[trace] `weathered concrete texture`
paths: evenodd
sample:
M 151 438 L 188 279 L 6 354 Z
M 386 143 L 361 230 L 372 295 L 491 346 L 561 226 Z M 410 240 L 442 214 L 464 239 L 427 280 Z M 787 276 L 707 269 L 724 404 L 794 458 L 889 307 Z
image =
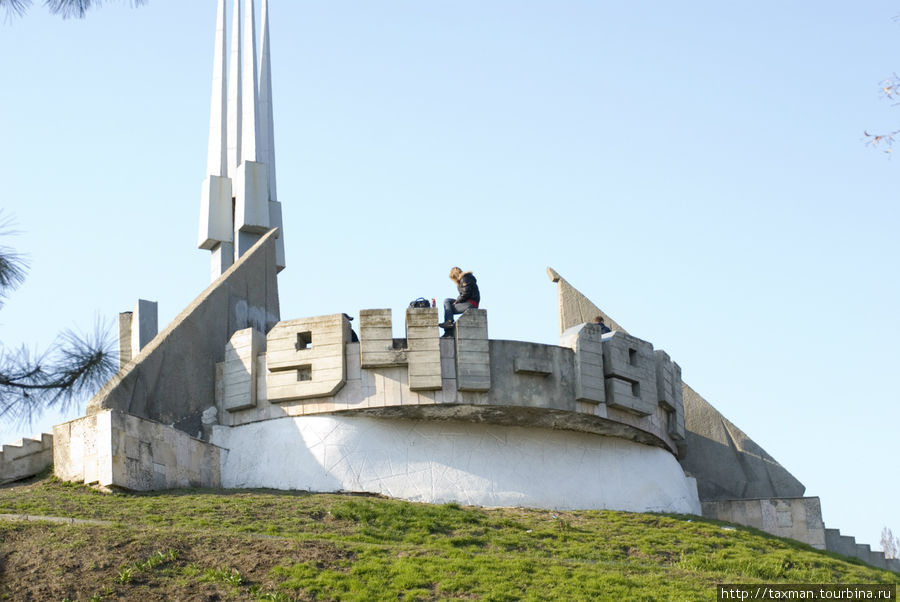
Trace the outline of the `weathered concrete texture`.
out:
M 213 404 L 215 389 L 215 364 L 224 360 L 225 347 L 234 331 L 252 326 L 265 333 L 280 319 L 275 262 L 275 232 L 270 232 L 250 251 L 214 282 L 183 311 L 126 366 L 90 400 L 86 409 L 89 415 L 109 408 L 172 425 L 192 435 L 201 432 L 201 413 Z
M 392 313 L 390 309 L 362 309 L 359 314 L 360 340 L 360 359 L 362 368 L 389 367 L 406 365 L 408 361 L 406 348 L 395 345 L 392 332 Z
M 826 547 L 827 550 L 844 556 L 855 557 L 857 549 L 854 536 L 848 536 L 842 535 L 838 529 L 825 529 Z
M 575 325 L 592 322 L 596 316 L 601 316 L 606 324 L 610 329 L 626 332 L 620 325 L 607 314 L 600 309 L 564 279 L 552 268 L 548 267 L 547 272 L 552 282 L 557 283 L 559 310 L 559 325 L 560 333 Z
M 900 559 L 887 559 L 882 551 L 872 551 L 868 544 L 857 544 L 854 537 L 842 535 L 838 529 L 825 529 L 825 549 L 831 552 L 852 558 L 856 558 L 873 566 L 895 572 L 900 573 Z
M 804 498 L 780 498 L 704 501 L 702 503 L 704 517 L 753 527 L 777 536 L 790 538 L 802 542 L 819 549 L 826 549 L 826 537 L 819 497 L 806 497 Z
M 47 468 L 53 462 L 53 436 L 44 432 L 40 439 L 24 438 L 15 443 L 3 445 L 0 449 L 0 484 L 16 481 L 36 475 Z
M 491 373 L 487 319 L 487 311 L 480 309 L 469 309 L 460 316 L 455 325 L 457 386 L 460 391 L 488 391 L 491 387 Z
M 234 243 L 235 261 L 246 253 L 261 239 L 262 235 L 257 233 L 241 231 L 235 231 L 235 245 Z
M 108 483 L 112 481 L 111 432 L 112 411 L 104 411 L 54 426 L 54 437 L 57 444 L 54 450 L 54 473 L 60 480 L 88 483 Z
M 284 233 L 282 211 L 281 203 L 279 202 L 270 200 L 268 204 L 269 210 L 269 216 L 270 228 L 275 229 L 277 238 L 276 243 L 276 267 L 279 272 L 286 267 L 286 260 L 284 240 Z
M 621 331 L 614 331 L 604 336 L 603 353 L 603 368 L 606 379 L 606 405 L 644 416 L 653 413 L 658 405 L 656 374 L 656 361 L 651 344 Z
M 201 195 L 200 226 L 198 236 L 198 248 L 212 251 L 220 242 L 233 242 L 232 205 L 232 182 L 231 178 L 214 175 L 208 175 L 201 186 Z
M 116 411 L 103 411 L 54 427 L 54 438 L 58 443 L 54 448 L 54 473 L 62 480 L 142 491 L 187 487 L 220 487 L 220 448 L 192 437 L 169 426 Z
M 265 233 L 269 228 L 268 171 L 266 165 L 252 160 L 245 160 L 236 170 L 234 178 L 234 192 L 235 202 L 234 225 L 237 231 L 258 234 Z M 246 147 L 246 140 L 242 140 L 242 144 Z
M 602 334 L 599 326 L 585 323 L 569 328 L 560 335 L 560 346 L 572 348 L 574 352 L 575 386 L 575 399 L 580 402 L 598 404 L 597 411 L 599 415 L 606 415 L 606 390 L 603 356 L 603 347 Z
M 806 488 L 762 448 L 722 415 L 691 388 L 685 384 L 683 389 L 684 395 L 686 439 L 687 449 L 681 461 L 686 471 L 697 478 L 701 500 L 792 497 L 801 497 Z
M 514 341 L 489 341 L 492 387 L 487 391 L 460 391 L 456 381 L 455 339 L 442 337 L 440 344 L 441 389 L 415 391 L 410 386 L 410 371 L 407 366 L 361 367 L 361 348 L 367 341 L 345 344 L 346 382 L 335 394 L 307 399 L 279 400 L 275 403 L 270 399 L 265 377 L 257 379 L 258 406 L 232 412 L 225 411 L 222 401 L 224 397 L 224 363 L 220 364 L 220 388 L 217 392 L 216 403 L 219 410 L 219 424 L 233 426 L 290 415 L 304 415 L 340 412 L 354 412 L 390 417 L 443 421 L 453 420 L 570 430 L 619 437 L 677 452 L 677 441 L 668 434 L 670 412 L 660 404 L 651 415 L 641 417 L 632 413 L 610 409 L 608 417 L 601 404 L 576 400 L 574 392 L 575 378 L 574 350 L 564 347 Z M 258 373 L 268 375 L 265 353 L 259 356 Z
M 131 331 L 133 312 L 120 312 L 118 315 L 118 356 L 120 369 L 132 360 L 131 337 Z
M 223 379 L 223 406 L 226 411 L 235 411 L 255 407 L 257 402 L 257 359 L 260 353 L 266 349 L 266 339 L 264 334 L 252 327 L 237 331 L 231 338 L 226 346 Z
M 158 303 L 142 299 L 138 299 L 132 312 L 130 328 L 131 336 L 131 357 L 135 358 L 145 346 L 149 344 L 158 333 Z
M 222 242 L 211 249 L 210 260 L 210 282 L 217 280 L 226 270 L 234 264 L 235 246 L 233 242 Z
M 604 508 L 631 511 L 659 511 L 697 514 L 701 510 L 692 479 L 686 478 L 674 457 L 665 450 L 615 438 L 544 429 L 461 423 L 376 419 L 357 416 L 305 416 L 259 422 L 237 427 L 214 427 L 211 441 L 231 451 L 222 457 L 222 482 L 224 487 L 269 487 L 323 492 L 338 491 L 371 492 L 414 501 L 434 503 L 454 502 L 486 506 L 521 506 L 560 509 Z
M 351 339 L 349 318 L 344 313 L 279 322 L 267 335 L 267 364 L 266 385 L 267 399 L 271 402 L 278 402 L 332 396 L 344 386 L 347 376 L 345 346 Z
M 685 424 L 683 398 L 683 387 L 681 379 L 681 370 L 679 365 L 672 360 L 664 350 L 655 350 L 656 361 L 658 397 L 659 403 L 670 412 L 668 430 L 673 439 L 683 441 L 685 437 Z M 683 449 L 680 455 L 684 455 Z
M 697 478 L 701 500 L 802 497 L 805 488 L 797 479 L 744 433 L 730 422 L 686 383 L 681 383 L 684 408 L 684 444 L 680 445 L 682 465 L 689 474 Z M 560 332 L 580 323 L 590 321 L 597 315 L 602 316 L 608 326 L 614 330 L 626 332 L 624 328 L 601 310 L 550 267 L 547 274 L 558 285 Z
M 409 387 L 411 391 L 422 391 L 442 389 L 441 358 L 437 308 L 407 308 L 406 315 L 407 352 L 409 371 Z

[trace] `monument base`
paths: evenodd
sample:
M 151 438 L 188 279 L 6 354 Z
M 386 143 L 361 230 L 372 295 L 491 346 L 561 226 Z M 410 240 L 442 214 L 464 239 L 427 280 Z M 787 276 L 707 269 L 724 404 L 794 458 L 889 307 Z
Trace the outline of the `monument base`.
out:
M 322 492 L 369 492 L 417 502 L 466 504 L 490 507 L 517 506 L 553 509 L 604 509 L 701 514 L 695 479 L 686 477 L 674 456 L 663 449 L 613 437 L 560 430 L 452 422 L 434 422 L 334 415 L 286 417 L 232 427 L 214 426 L 210 443 L 230 451 L 222 455 L 220 476 L 224 488 L 268 488 Z

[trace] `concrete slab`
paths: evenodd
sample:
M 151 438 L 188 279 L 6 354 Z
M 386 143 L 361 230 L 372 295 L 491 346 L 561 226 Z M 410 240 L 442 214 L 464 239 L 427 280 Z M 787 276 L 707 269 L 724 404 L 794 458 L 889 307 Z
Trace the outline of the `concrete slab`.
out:
M 801 497 L 806 488 L 770 455 L 742 431 L 729 421 L 687 384 L 683 382 L 682 393 L 685 416 L 685 447 L 680 460 L 686 472 L 696 478 L 701 500 L 753 498 Z M 552 269 L 547 268 L 550 279 L 557 284 L 559 303 L 559 325 L 561 333 L 572 326 L 593 320 L 598 314 L 612 330 L 627 331 Z
M 274 233 L 269 233 L 250 251 L 205 290 L 144 348 L 139 359 L 126 366 L 89 401 L 86 413 L 94 414 L 105 409 L 113 409 L 174 426 L 192 435 L 202 433 L 202 413 L 215 402 L 215 364 L 224 360 L 225 347 L 234 331 L 252 326 L 266 333 L 279 319 L 279 308 L 275 261 Z

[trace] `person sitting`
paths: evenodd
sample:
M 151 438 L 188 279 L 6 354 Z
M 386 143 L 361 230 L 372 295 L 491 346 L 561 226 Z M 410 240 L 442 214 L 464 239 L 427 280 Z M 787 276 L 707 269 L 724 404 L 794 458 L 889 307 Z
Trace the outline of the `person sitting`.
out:
M 450 298 L 444 299 L 444 321 L 438 325 L 447 330 L 454 328 L 454 315 L 462 313 L 471 308 L 479 308 L 480 294 L 476 279 L 471 271 L 464 272 L 458 267 L 453 267 L 450 272 L 449 277 L 456 283 L 459 295 L 456 299 Z
M 602 316 L 596 316 L 591 323 L 600 325 L 601 335 L 611 332 L 611 329 L 606 325 Z

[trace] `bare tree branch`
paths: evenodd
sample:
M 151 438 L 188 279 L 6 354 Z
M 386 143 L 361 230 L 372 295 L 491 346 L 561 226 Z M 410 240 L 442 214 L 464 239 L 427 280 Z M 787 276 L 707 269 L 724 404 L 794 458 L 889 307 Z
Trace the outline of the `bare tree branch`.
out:
M 895 537 L 890 528 L 884 527 L 881 534 L 881 545 L 886 559 L 893 559 L 900 558 L 900 537 Z
M 881 147 L 885 153 L 892 153 L 892 146 L 896 137 L 900 134 L 900 128 L 889 132 L 872 134 L 864 130 L 864 135 L 868 140 L 867 144 L 873 147 Z M 896 101 L 900 98 L 900 80 L 896 73 L 881 83 L 881 96 L 889 100 Z M 895 105 L 900 103 L 894 102 Z

